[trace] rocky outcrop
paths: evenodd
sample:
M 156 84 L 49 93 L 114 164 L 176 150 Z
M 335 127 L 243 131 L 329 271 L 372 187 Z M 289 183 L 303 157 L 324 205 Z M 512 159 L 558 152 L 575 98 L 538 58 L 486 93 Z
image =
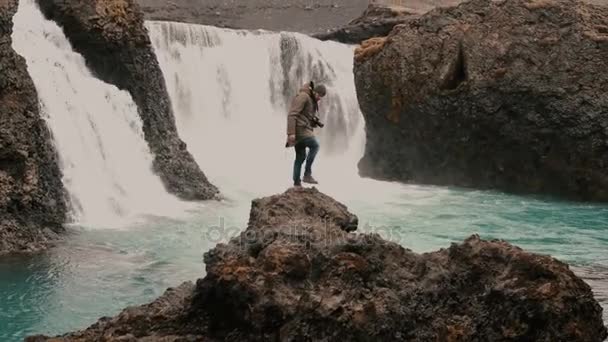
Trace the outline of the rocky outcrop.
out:
M 322 40 L 331 40 L 341 42 L 347 44 L 358 44 L 368 39 L 376 37 L 384 37 L 388 35 L 396 25 L 403 24 L 418 17 L 420 13 L 401 7 L 393 7 L 376 4 L 370 4 L 360 17 L 353 20 L 344 26 L 319 33 L 313 35 L 313 37 Z
M 210 199 L 216 197 L 218 190 L 207 179 L 188 151 L 185 144 L 178 136 L 173 113 L 163 74 L 160 68 L 144 25 L 143 16 L 137 4 L 130 0 L 38 0 L 42 12 L 50 19 L 61 25 L 73 48 L 84 56 L 89 67 L 97 77 L 120 88 L 129 91 L 138 107 L 139 113 L 142 119 L 145 137 L 155 158 L 153 164 L 154 170 L 162 179 L 168 191 L 188 200 Z
M 408 182 L 500 189 L 512 192 L 551 194 L 577 199 L 608 201 L 608 97 L 606 93 L 608 58 L 608 8 L 567 0 L 516 0 L 504 1 L 474 0 L 452 8 L 436 9 L 405 25 L 397 26 L 387 38 L 368 42 L 356 52 L 355 77 L 359 101 L 366 120 L 367 140 L 365 155 L 359 165 L 361 174 L 370 177 Z
M 528 253 L 503 241 L 485 241 L 475 236 L 434 253 L 418 254 L 373 234 L 354 234 L 358 220 L 344 206 L 314 189 L 291 189 L 283 194 L 253 201 L 248 228 L 240 235 L 204 254 L 208 274 L 194 285 L 190 282 L 171 290 L 152 304 L 127 309 L 115 318 L 105 318 L 85 331 L 67 335 L 54 341 L 318 341 L 602 341 L 607 335 L 602 319 L 602 309 L 594 299 L 590 287 L 571 272 L 568 266 L 550 257 Z M 47 341 L 46 337 L 37 336 L 28 341 Z
M 26 61 L 13 50 L 11 37 L 13 25 L 12 19 L 17 10 L 18 4 L 16 0 L 0 1 L 0 254 L 11 252 L 34 251 L 42 248 L 57 237 L 57 233 L 63 231 L 62 224 L 66 218 L 66 200 L 56 153 L 51 142 L 50 135 L 45 122 L 41 116 L 35 86 L 27 71 Z

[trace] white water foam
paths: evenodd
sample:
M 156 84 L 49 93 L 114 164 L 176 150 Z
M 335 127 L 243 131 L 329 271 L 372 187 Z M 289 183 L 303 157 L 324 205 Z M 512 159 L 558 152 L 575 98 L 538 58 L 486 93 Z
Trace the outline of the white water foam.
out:
M 63 32 L 54 22 L 46 20 L 32 0 L 21 0 L 18 12 L 14 18 L 13 45 L 16 51 L 26 58 L 29 72 L 33 79 L 38 92 L 42 112 L 50 130 L 60 158 L 64 184 L 70 196 L 73 220 L 80 225 L 92 227 L 122 227 L 141 220 L 145 215 L 174 216 L 181 215 L 186 206 L 176 198 L 167 193 L 158 176 L 152 172 L 152 156 L 143 136 L 141 119 L 138 115 L 136 106 L 129 94 L 99 80 L 90 73 L 82 56 L 74 52 Z
M 364 123 L 357 101 L 353 71 L 353 47 L 333 42 L 322 42 L 301 34 L 230 30 L 198 25 L 167 22 L 147 22 L 147 26 L 170 92 L 180 135 L 188 144 L 190 150 L 213 182 L 217 184 L 225 194 L 244 193 L 255 196 L 274 194 L 290 187 L 293 161 L 293 149 L 285 149 L 286 119 L 289 104 L 295 91 L 310 80 L 319 80 L 328 86 L 328 96 L 320 102 L 321 118 L 326 124 L 325 128 L 316 130 L 322 147 L 314 169 L 321 190 L 339 199 L 369 198 L 375 194 L 384 197 L 387 192 L 397 193 L 404 190 L 400 185 L 359 178 L 356 165 L 362 156 L 365 142 Z M 408 187 L 408 192 L 416 192 L 415 187 Z

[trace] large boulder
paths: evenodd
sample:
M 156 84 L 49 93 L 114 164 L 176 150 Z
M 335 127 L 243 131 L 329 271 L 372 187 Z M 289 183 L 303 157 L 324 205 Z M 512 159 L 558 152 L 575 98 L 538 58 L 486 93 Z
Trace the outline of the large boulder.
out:
M 17 10 L 18 4 L 16 0 L 0 1 L 0 254 L 23 251 L 34 251 L 44 247 L 55 238 L 57 233 L 63 231 L 62 224 L 65 220 L 67 210 L 66 199 L 57 158 L 46 124 L 40 113 L 36 88 L 27 71 L 26 61 L 13 50 L 11 37 L 13 25 L 12 19 Z
M 368 41 L 355 54 L 355 78 L 359 101 L 367 126 L 367 142 L 365 154 L 359 165 L 361 175 L 398 181 L 483 188 L 495 188 L 513 192 L 551 194 L 577 199 L 607 201 L 608 195 L 608 96 L 606 92 L 608 60 L 608 8 L 570 0 L 514 0 L 504 1 L 474 0 L 452 8 L 435 9 L 417 19 L 396 27 L 387 38 Z
M 143 13 L 133 0 L 37 0 L 46 17 L 57 22 L 63 29 L 73 48 L 84 56 L 88 66 L 97 77 L 120 88 L 129 91 L 135 102 L 142 120 L 145 137 L 154 156 L 153 166 L 156 173 L 160 176 L 168 191 L 184 199 L 193 200 L 214 198 L 219 190 L 209 182 L 178 135 L 170 100 L 163 75 L 151 45 L 150 39 L 144 25 Z
M 67 335 L 51 341 L 349 341 L 585 341 L 603 341 L 607 333 L 602 321 L 602 310 L 587 284 L 573 274 L 567 265 L 552 258 L 526 252 L 503 241 L 485 241 L 476 236 L 437 252 L 418 254 L 373 234 L 354 234 L 358 220 L 341 204 L 314 189 L 291 189 L 283 194 L 253 201 L 248 227 L 242 234 L 206 253 L 207 275 L 195 285 L 188 283 L 169 291 L 152 304 L 127 309 L 115 318 L 106 318 L 84 331 Z M 48 337 L 36 336 L 28 341 L 48 341 Z

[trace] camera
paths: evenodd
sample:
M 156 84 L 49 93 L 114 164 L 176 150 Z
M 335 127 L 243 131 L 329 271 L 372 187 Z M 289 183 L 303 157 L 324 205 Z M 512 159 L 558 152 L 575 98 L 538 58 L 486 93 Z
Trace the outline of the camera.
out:
M 324 128 L 324 125 L 317 116 L 313 117 L 312 122 L 313 128 L 316 127 Z

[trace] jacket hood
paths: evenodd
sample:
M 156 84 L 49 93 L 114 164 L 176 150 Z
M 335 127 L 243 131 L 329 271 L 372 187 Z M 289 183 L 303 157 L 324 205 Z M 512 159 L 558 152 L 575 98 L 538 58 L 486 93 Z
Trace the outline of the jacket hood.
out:
M 305 84 L 300 88 L 299 92 L 303 92 L 309 95 L 313 94 L 311 93 L 310 84 Z

